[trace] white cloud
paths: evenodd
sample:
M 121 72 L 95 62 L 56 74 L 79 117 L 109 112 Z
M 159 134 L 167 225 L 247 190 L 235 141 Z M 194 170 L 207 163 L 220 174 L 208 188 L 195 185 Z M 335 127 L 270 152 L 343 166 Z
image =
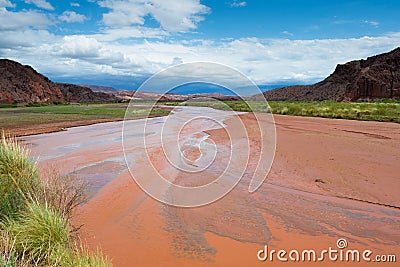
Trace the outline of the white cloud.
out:
M 15 7 L 15 4 L 13 4 L 8 0 L 0 0 L 0 9 L 3 9 L 7 7 Z
M 19 50 L 24 47 L 29 48 L 36 49 L 44 43 L 53 42 L 57 37 L 45 30 L 22 29 L 17 31 L 0 31 L 2 37 L 0 40 L 0 49 L 6 49 L 7 53 L 3 55 L 0 51 L 0 56 L 6 57 L 13 54 L 21 54 L 21 57 L 26 57 L 25 50 Z M 29 53 L 33 55 L 37 55 L 34 51 Z
M 4 8 L 2 11 L 0 8 L 0 31 L 15 31 L 30 28 L 44 28 L 51 24 L 51 23 L 46 15 L 40 12 L 31 10 L 27 11 L 13 12 L 9 11 Z
M 292 35 L 294 34 L 288 31 L 283 31 L 282 34 L 290 36 L 294 36 Z
M 144 17 L 147 13 L 144 3 L 139 3 L 136 1 L 125 1 L 106 0 L 98 2 L 101 7 L 112 9 L 107 13 L 103 14 L 103 22 L 108 26 L 118 26 L 116 27 L 125 26 L 129 26 L 133 24 L 140 24 L 140 25 L 144 24 Z
M 191 30 L 197 28 L 197 23 L 203 20 L 202 14 L 208 13 L 209 9 L 198 1 L 193 0 L 183 1 L 175 1 L 153 0 L 153 3 L 148 5 L 149 12 L 161 25 L 164 29 L 175 32 Z
M 97 69 L 100 67 L 110 70 L 109 74 L 113 74 L 117 72 L 116 70 L 126 64 L 124 53 L 118 51 L 105 44 L 102 43 L 93 38 L 82 35 L 74 35 L 70 36 L 66 36 L 54 44 L 48 47 L 55 58 L 60 57 L 64 60 L 68 60 L 72 59 L 91 64 Z M 115 69 L 112 67 L 118 67 Z
M 247 2 L 243 1 L 238 1 L 236 0 L 230 3 L 231 8 L 232 7 L 243 7 L 247 6 Z
M 160 24 L 162 28 L 168 31 L 175 32 L 186 31 L 195 29 L 198 23 L 203 20 L 203 15 L 209 13 L 209 8 L 201 4 L 199 0 L 188 0 L 184 1 L 178 0 L 172 0 L 168 1 L 162 0 L 104 0 L 99 2 L 100 6 L 111 10 L 107 13 L 103 14 L 103 21 L 106 26 L 116 27 L 138 25 L 144 25 L 146 16 L 150 15 Z
M 70 5 L 73 7 L 80 7 L 80 4 L 75 2 L 71 2 Z
M 59 44 L 54 44 L 54 53 L 61 56 L 70 58 L 79 59 L 84 59 L 98 57 L 99 55 L 99 51 L 102 46 L 100 42 L 93 38 L 89 38 L 81 35 L 72 35 L 70 36 L 65 36 Z
M 76 13 L 77 12 L 71 11 L 64 11 L 59 17 L 60 20 L 69 23 L 79 22 L 83 22 L 87 19 L 84 15 Z
M 54 8 L 50 3 L 45 0 L 25 0 L 25 3 L 32 4 L 33 4 L 40 8 L 47 10 L 54 10 Z

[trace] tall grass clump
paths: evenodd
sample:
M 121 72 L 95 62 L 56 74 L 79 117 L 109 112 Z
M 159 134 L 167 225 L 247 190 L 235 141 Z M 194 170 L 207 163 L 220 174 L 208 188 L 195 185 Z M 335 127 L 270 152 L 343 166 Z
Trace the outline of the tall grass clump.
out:
M 110 261 L 98 252 L 92 254 L 83 247 L 77 236 L 76 229 L 69 223 L 73 209 L 85 201 L 85 184 L 81 181 L 68 177 L 64 177 L 55 171 L 49 173 L 44 177 L 39 176 L 37 164 L 30 159 L 28 150 L 19 145 L 15 139 L 6 139 L 3 134 L 0 143 L 0 267 L 51 266 L 70 266 L 93 267 L 111 266 Z
M 3 135 L 0 142 L 0 220 L 5 217 L 12 216 L 25 206 L 26 201 L 34 196 L 37 189 L 40 185 L 40 180 L 37 168 L 36 163 L 31 160 L 29 156 L 28 150 L 18 144 L 15 139 L 8 139 Z
M 71 236 L 68 225 L 68 220 L 47 206 L 39 203 L 28 203 L 27 208 L 22 211 L 18 216 L 3 223 L 2 224 L 2 228 L 13 237 L 14 243 L 14 250 L 17 258 L 24 258 L 32 264 L 35 265 L 42 264 L 51 265 L 55 265 L 62 260 L 62 256 L 68 248 Z

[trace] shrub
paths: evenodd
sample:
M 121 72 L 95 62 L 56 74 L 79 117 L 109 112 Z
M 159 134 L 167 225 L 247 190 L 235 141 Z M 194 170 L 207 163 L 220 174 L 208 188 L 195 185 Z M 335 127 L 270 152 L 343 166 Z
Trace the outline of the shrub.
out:
M 12 216 L 22 208 L 25 206 L 26 200 L 33 196 L 40 185 L 40 181 L 36 164 L 29 158 L 28 151 L 17 143 L 15 139 L 7 140 L 3 134 L 0 143 L 0 219 L 5 217 Z
M 50 169 L 44 173 L 47 174 L 42 178 L 41 189 L 36 192 L 35 196 L 35 200 L 43 204 L 47 205 L 60 214 L 68 219 L 70 219 L 72 215 L 72 211 L 86 200 L 86 192 L 87 184 L 82 180 L 78 178 L 69 176 L 63 176 L 58 172 L 54 169 Z

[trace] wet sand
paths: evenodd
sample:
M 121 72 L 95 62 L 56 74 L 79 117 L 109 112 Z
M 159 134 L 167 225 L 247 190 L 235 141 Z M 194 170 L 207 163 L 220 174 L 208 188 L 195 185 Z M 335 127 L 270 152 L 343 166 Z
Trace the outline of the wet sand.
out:
M 83 225 L 81 236 L 94 251 L 99 245 L 103 252 L 111 258 L 115 266 L 266 266 L 297 265 L 300 263 L 259 262 L 256 253 L 267 244 L 270 249 L 300 250 L 311 249 L 318 251 L 331 247 L 336 248 L 337 238 L 346 238 L 350 249 L 371 249 L 374 254 L 396 254 L 399 262 L 400 247 L 400 125 L 391 123 L 367 122 L 284 116 L 275 116 L 277 131 L 277 148 L 272 168 L 264 184 L 254 193 L 248 193 L 249 179 L 246 175 L 227 196 L 211 204 L 196 208 L 179 208 L 161 204 L 144 193 L 133 180 L 126 168 L 121 145 L 121 121 L 73 128 L 68 131 L 23 138 L 32 145 L 32 153 L 40 157 L 40 166 L 54 165 L 66 173 L 84 177 L 91 185 L 91 199 L 79 208 L 74 219 L 74 224 Z M 250 164 L 247 173 L 252 171 L 251 161 L 257 156 L 258 135 L 252 114 L 240 115 L 249 131 L 249 139 L 251 147 Z M 214 129 L 205 131 L 218 146 L 229 147 L 224 129 Z M 154 143 L 149 151 L 149 156 L 161 172 L 165 168 L 160 148 Z M 137 167 L 144 163 L 143 152 L 139 147 L 129 152 Z M 198 156 L 199 151 L 191 148 L 184 153 L 192 163 Z M 150 121 L 155 132 L 163 123 L 165 118 L 155 118 Z M 175 177 L 175 182 L 187 185 L 194 185 L 200 181 L 186 180 L 182 177 Z M 228 129 L 234 130 L 238 122 L 227 116 L 225 120 Z M 332 262 L 326 260 L 321 263 L 302 263 L 308 266 L 332 266 Z M 366 262 L 356 263 L 335 262 L 337 266 L 351 265 L 365 266 Z M 137 168 L 138 172 L 145 172 L 147 168 Z M 385 263 L 389 266 L 396 266 L 396 263 Z

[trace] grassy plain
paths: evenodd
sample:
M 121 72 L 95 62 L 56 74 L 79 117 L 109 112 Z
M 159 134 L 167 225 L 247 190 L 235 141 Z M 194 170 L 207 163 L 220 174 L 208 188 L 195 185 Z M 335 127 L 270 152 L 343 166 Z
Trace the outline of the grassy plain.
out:
M 2 129 L 7 133 L 16 136 L 49 132 L 58 131 L 63 128 L 86 125 L 96 123 L 121 120 L 124 118 L 126 109 L 128 105 L 127 103 L 110 103 L 108 104 L 90 104 L 68 105 L 50 105 L 30 107 L 12 107 L 8 105 L 3 105 L 0 109 L 0 129 Z M 148 106 L 141 104 L 134 109 L 134 117 L 140 118 L 146 116 L 149 110 Z M 160 116 L 168 114 L 168 110 L 157 107 L 151 110 L 150 116 Z
M 242 111 L 246 112 L 250 111 L 259 112 L 271 112 L 275 114 L 299 116 L 319 117 L 339 119 L 360 120 L 372 121 L 393 122 L 400 123 L 400 100 L 379 100 L 381 101 L 365 102 L 337 102 L 329 101 L 311 102 L 289 101 L 269 101 L 268 103 L 260 101 L 248 101 L 247 103 L 243 101 L 226 101 L 222 102 L 218 101 L 199 101 L 177 102 L 165 102 L 164 105 L 179 105 L 206 106 L 216 108 L 216 109 Z

